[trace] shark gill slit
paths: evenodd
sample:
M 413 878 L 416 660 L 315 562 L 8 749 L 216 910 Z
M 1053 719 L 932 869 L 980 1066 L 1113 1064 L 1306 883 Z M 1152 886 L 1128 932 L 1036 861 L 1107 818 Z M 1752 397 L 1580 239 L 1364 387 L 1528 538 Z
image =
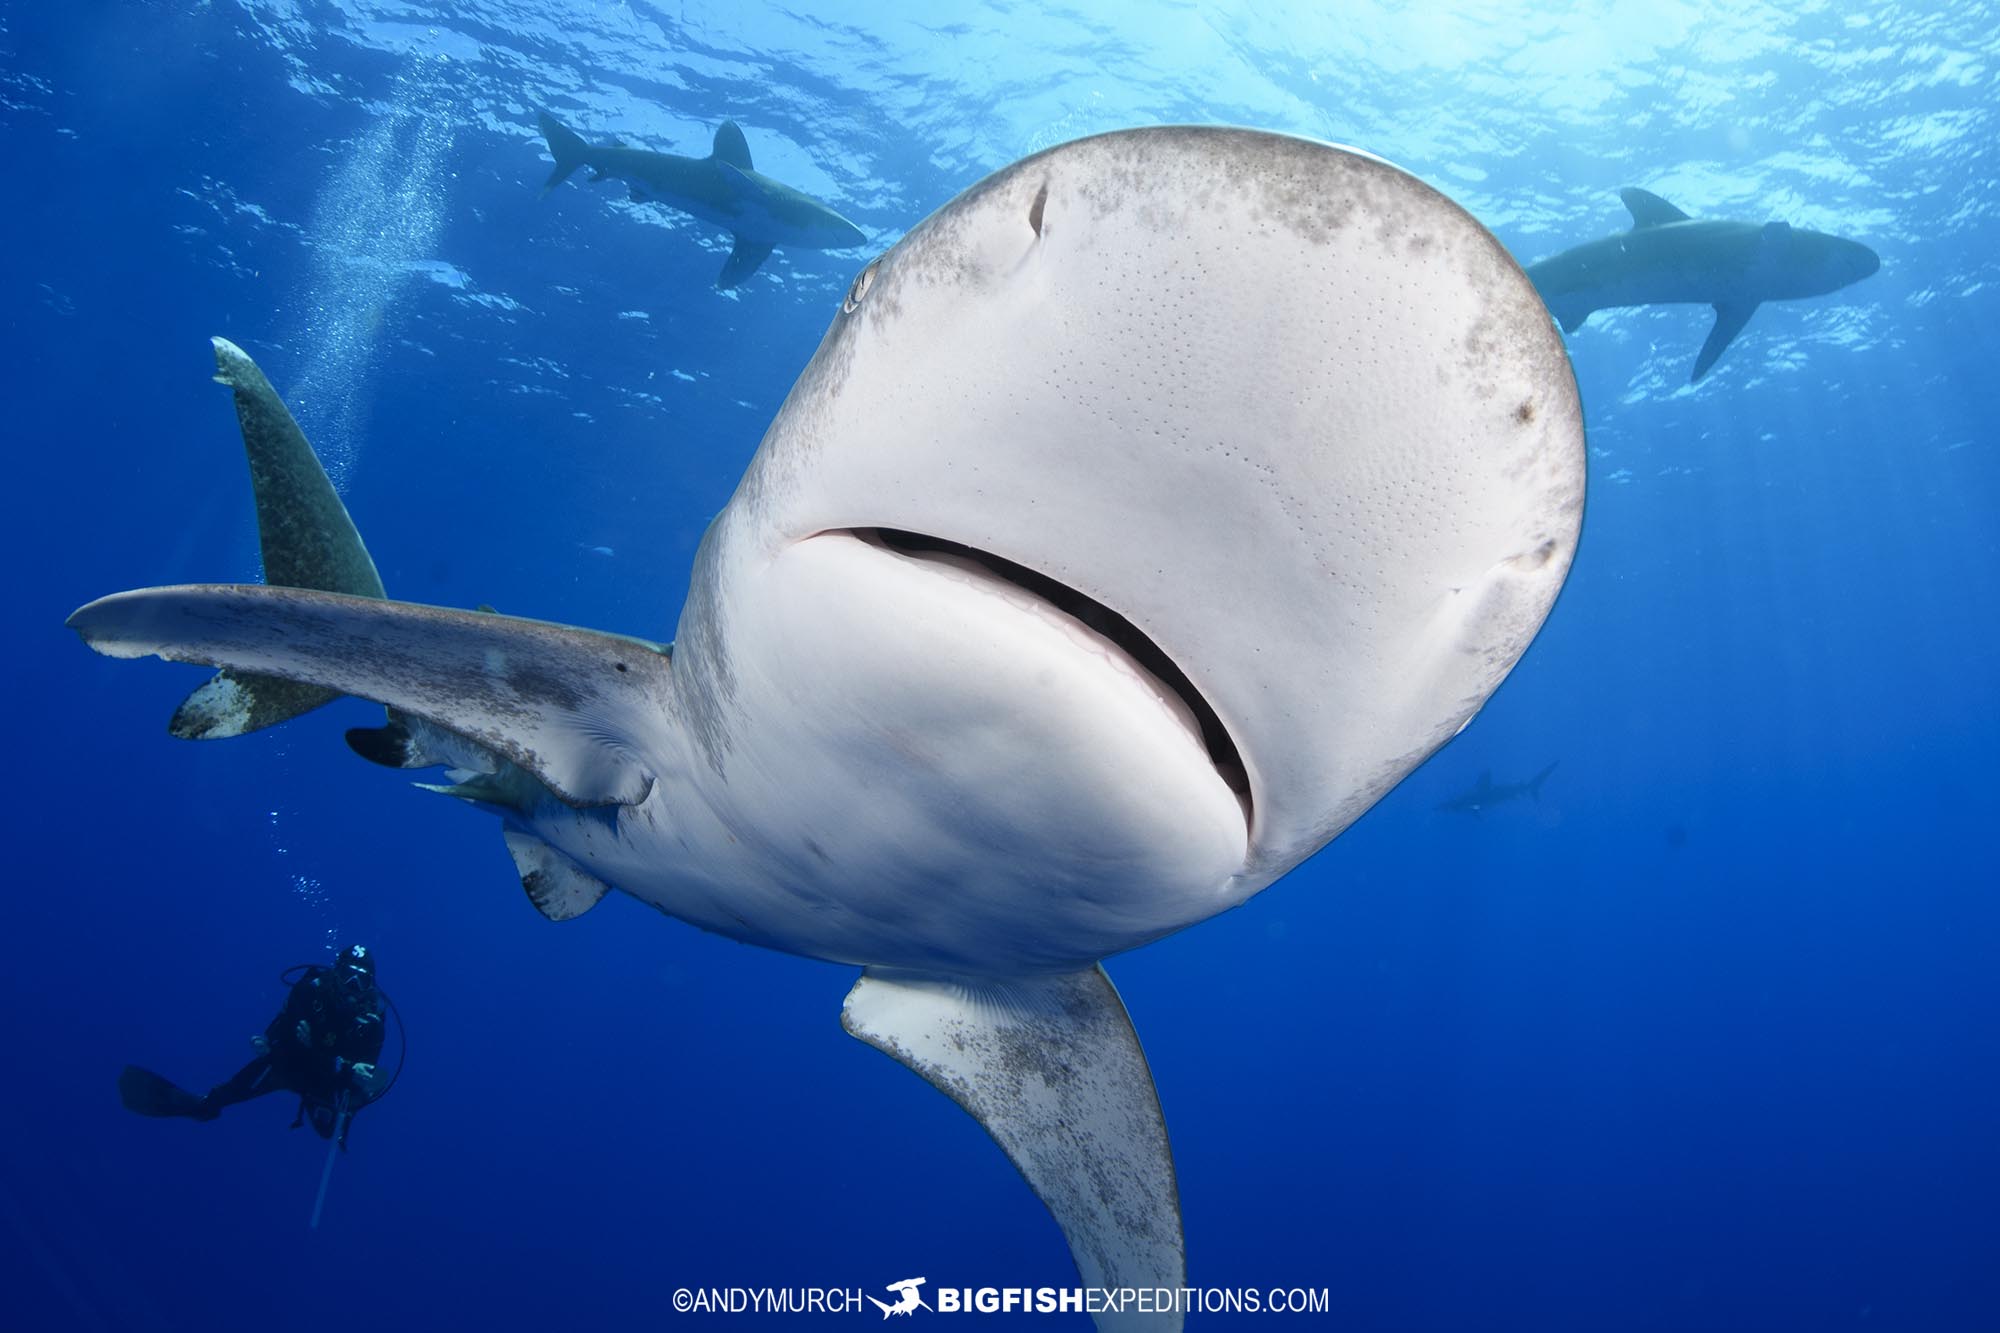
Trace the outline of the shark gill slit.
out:
M 1216 711 L 1167 653 L 1128 619 L 1083 592 L 999 555 L 945 539 L 896 528 L 850 528 L 847 535 L 916 560 L 936 553 L 971 562 L 996 579 L 1015 586 L 1068 615 L 1119 647 L 1168 693 L 1179 699 L 1196 721 L 1202 743 L 1215 770 L 1242 805 L 1246 826 L 1254 828 L 1252 794 L 1239 750 Z

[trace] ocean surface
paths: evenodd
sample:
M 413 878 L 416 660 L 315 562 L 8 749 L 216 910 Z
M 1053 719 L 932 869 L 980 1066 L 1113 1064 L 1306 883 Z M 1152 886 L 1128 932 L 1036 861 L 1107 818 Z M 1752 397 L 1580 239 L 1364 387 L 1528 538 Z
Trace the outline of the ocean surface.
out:
M 164 727 L 201 670 L 95 657 L 62 624 L 76 606 L 129 586 L 257 578 L 256 534 L 229 395 L 212 383 L 211 334 L 256 356 L 320 448 L 394 596 L 669 638 L 694 550 L 861 264 L 966 185 L 1031 151 L 1100 130 L 1175 121 L 1261 126 L 1365 147 L 1451 194 L 1526 263 L 1628 226 L 1617 189 L 1642 185 L 1698 217 L 1787 221 L 1865 241 L 1882 270 L 1834 296 L 1766 305 L 1701 384 L 1687 376 L 1712 316 L 1694 305 L 1604 312 L 1568 338 L 1590 431 L 1589 513 L 1573 576 L 1539 640 L 1475 723 L 1328 849 L 1241 909 L 1109 963 L 1150 1056 L 1174 1142 L 1193 1285 L 1327 1291 L 1327 1316 L 1197 1317 L 1193 1327 L 1330 1325 L 1363 1333 L 2000 1329 L 2000 880 L 1992 847 L 2000 726 L 2000 10 L 1989 4 L 1073 4 L 128 2 L 0 5 L 9 771 L 0 1001 L 10 1094 L 0 1101 L 0 1325 L 21 1330 L 636 1329 L 823 1321 L 675 1313 L 677 1287 L 1072 1286 L 1075 1269 L 1049 1215 L 971 1118 L 838 1025 L 853 972 L 712 938 L 619 896 L 559 927 L 526 904 L 493 820 L 351 758 L 339 733 L 381 714 L 352 700 L 247 740 L 189 745 Z M 129 1060 L 201 1089 L 233 1072 L 281 998 L 280 969 L 367 941 L 407 1027 L 408 1062 L 391 1096 L 359 1117 L 315 1231 L 306 1225 L 326 1153 L 279 1095 L 200 1124 L 126 1114 L 113 1083 Z M 836 207 L 871 238 L 846 253 L 781 248 L 740 290 L 717 292 L 723 232 L 580 175 L 544 198 L 543 106 L 592 139 L 699 155 L 733 118 L 765 173 Z M 1438 809 L 1479 782 L 1524 783 L 1554 763 L 1539 792 L 1466 812 Z

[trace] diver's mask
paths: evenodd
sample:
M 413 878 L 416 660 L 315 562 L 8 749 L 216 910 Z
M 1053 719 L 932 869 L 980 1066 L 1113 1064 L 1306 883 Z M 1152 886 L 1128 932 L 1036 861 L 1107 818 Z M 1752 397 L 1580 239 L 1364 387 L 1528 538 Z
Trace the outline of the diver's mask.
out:
M 374 960 L 365 946 L 352 944 L 339 955 L 334 968 L 337 984 L 342 994 L 351 999 L 362 999 L 373 989 L 375 965 Z

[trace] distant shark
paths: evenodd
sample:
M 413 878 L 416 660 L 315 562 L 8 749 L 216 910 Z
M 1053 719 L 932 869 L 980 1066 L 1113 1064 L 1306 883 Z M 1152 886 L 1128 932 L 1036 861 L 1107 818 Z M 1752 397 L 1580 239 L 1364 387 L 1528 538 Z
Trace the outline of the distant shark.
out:
M 1525 782 L 1494 784 L 1490 770 L 1482 771 L 1476 784 L 1468 790 L 1437 805 L 1438 811 L 1475 813 L 1526 795 L 1537 799 L 1542 785 L 1558 766 L 1558 761 L 1550 764 L 1534 777 Z
M 1806 298 L 1834 292 L 1874 274 L 1881 264 L 1878 254 L 1858 242 L 1773 221 L 1764 223 L 1695 220 L 1667 201 L 1642 189 L 1625 188 L 1619 195 L 1635 221 L 1630 231 L 1580 245 L 1528 266 L 1526 271 L 1566 334 L 1577 330 L 1592 312 L 1605 308 L 1662 303 L 1712 304 L 1716 320 L 1696 359 L 1690 382 L 1700 382 L 1763 301 Z
M 385 725 L 350 732 L 349 745 L 378 764 L 450 769 L 433 789 L 495 816 L 528 898 L 550 920 L 577 918 L 614 889 L 727 938 L 859 968 L 841 1014 L 846 1031 L 913 1069 L 979 1121 L 1050 1209 L 1088 1287 L 1179 1289 L 1187 1279 L 1178 1187 L 1161 1103 L 1130 1016 L 1100 962 L 1243 903 L 1325 845 L 1467 724 L 1533 640 L 1566 577 L 1581 529 L 1585 458 L 1581 408 L 1562 340 L 1535 291 L 1496 240 L 1450 199 L 1379 159 L 1317 142 L 1246 130 L 1180 127 L 1112 133 L 1044 150 L 970 187 L 861 271 L 695 557 L 674 643 L 388 599 L 358 535 L 267 382 L 235 347 L 215 348 L 244 426 L 268 570 L 300 586 L 202 585 L 121 593 L 80 608 L 69 622 L 97 652 L 220 666 L 181 734 L 224 737 L 269 725 L 339 692 L 388 705 Z M 1178 1329 L 1171 1309 L 1101 1311 L 1099 1329 Z
M 733 289 L 752 275 L 776 245 L 836 251 L 866 244 L 867 237 L 858 227 L 818 201 L 754 170 L 747 142 L 739 126 L 726 120 L 716 133 L 712 153 L 705 157 L 692 157 L 617 146 L 592 146 L 547 113 L 540 114 L 540 127 L 556 163 L 541 192 L 544 197 L 579 167 L 591 167 L 593 180 L 618 179 L 628 183 L 633 201 L 662 203 L 730 230 L 735 244 L 717 279 L 717 288 Z

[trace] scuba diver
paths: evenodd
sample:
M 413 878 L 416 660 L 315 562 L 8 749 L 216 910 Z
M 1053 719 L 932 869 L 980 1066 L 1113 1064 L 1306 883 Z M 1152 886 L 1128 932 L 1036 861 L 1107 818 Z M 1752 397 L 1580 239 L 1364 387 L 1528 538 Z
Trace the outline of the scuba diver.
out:
M 384 993 L 376 986 L 374 957 L 364 945 L 349 945 L 330 966 L 305 964 L 297 981 L 290 981 L 294 968 L 282 976 L 291 986 L 283 1009 L 252 1043 L 258 1053 L 232 1077 L 200 1097 L 145 1069 L 128 1064 L 118 1079 L 121 1099 L 129 1110 L 151 1116 L 215 1120 L 224 1107 L 280 1090 L 298 1094 L 301 1103 L 293 1128 L 309 1120 L 318 1134 L 345 1147 L 347 1125 L 355 1111 L 383 1096 L 392 1080 L 378 1065 L 385 1038 Z

